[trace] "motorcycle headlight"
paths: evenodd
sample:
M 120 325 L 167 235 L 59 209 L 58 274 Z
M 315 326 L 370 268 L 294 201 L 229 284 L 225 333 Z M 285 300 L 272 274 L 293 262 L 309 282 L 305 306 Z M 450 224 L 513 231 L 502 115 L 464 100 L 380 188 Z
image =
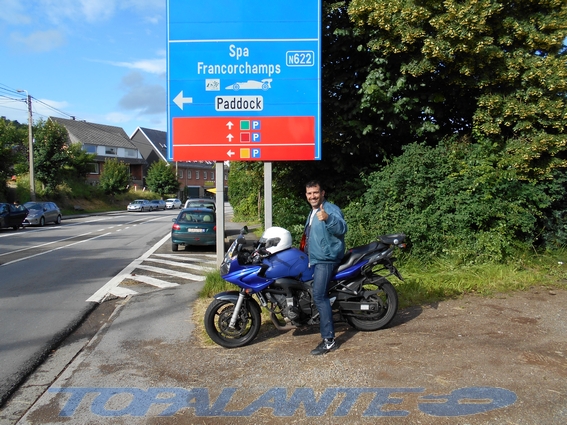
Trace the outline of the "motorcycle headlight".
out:
M 231 262 L 229 257 L 228 259 L 226 255 L 225 258 L 221 264 L 220 268 L 220 272 L 221 276 L 227 275 L 229 273 L 230 269 L 230 266 Z

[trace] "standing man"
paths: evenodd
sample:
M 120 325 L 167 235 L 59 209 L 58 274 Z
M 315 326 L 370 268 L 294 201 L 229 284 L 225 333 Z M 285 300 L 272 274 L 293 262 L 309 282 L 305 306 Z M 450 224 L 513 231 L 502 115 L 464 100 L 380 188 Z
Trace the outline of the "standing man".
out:
M 331 279 L 333 271 L 343 258 L 345 249 L 344 236 L 347 231 L 347 226 L 341 209 L 337 206 L 326 201 L 324 197 L 325 193 L 319 181 L 311 181 L 306 184 L 306 198 L 312 209 L 306 221 L 304 233 L 305 245 L 304 251 L 308 253 L 310 265 L 314 267 L 313 282 L 313 298 L 320 317 L 320 331 L 323 341 L 310 353 L 314 355 L 321 355 L 334 350 L 338 347 L 335 338 L 332 310 L 328 296 L 328 285 Z

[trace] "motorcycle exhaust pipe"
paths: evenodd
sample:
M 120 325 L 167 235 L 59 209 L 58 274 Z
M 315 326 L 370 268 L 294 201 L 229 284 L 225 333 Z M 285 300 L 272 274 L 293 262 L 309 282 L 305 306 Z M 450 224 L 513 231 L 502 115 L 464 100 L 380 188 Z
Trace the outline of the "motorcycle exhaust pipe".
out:
M 297 326 L 292 324 L 291 322 L 287 322 L 287 319 L 285 325 L 282 325 L 275 314 L 271 312 L 270 317 L 270 318 L 275 327 L 280 331 L 285 331 L 292 330 L 297 328 Z

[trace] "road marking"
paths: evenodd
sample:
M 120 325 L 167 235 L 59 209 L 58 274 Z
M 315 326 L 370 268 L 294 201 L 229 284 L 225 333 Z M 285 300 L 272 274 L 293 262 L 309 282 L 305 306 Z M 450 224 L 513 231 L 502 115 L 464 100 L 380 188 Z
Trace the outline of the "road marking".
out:
M 55 251 L 73 246 L 82 243 L 94 240 L 108 235 L 112 233 L 106 233 L 104 234 L 87 239 L 66 245 L 59 247 L 43 252 L 35 254 L 30 256 L 17 259 L 0 265 L 0 267 L 2 267 L 15 263 L 33 258 L 39 256 L 47 254 Z
M 173 287 L 180 286 L 179 284 L 172 282 L 170 282 L 155 278 L 150 276 L 140 275 L 136 274 L 138 275 L 132 276 L 133 280 L 142 282 L 143 283 L 157 287 L 162 288 L 168 288 Z
M 25 248 L 23 248 L 16 250 L 0 254 L 0 256 L 8 255 L 32 249 L 35 249 L 56 243 L 88 235 L 92 233 L 93 232 L 89 232 L 78 235 L 75 235 L 70 237 L 56 240 L 39 245 L 36 245 Z
M 203 275 L 196 275 L 188 273 L 172 270 L 150 266 L 140 264 L 136 268 L 163 274 L 181 278 L 186 279 L 198 281 L 203 280 Z
M 110 291 L 117 287 L 123 280 L 131 274 L 133 270 L 137 268 L 140 264 L 157 250 L 166 240 L 170 238 L 170 234 L 168 233 L 149 250 L 140 257 L 134 260 L 118 274 L 104 285 L 89 298 L 85 302 L 92 302 L 101 303 L 110 293 Z
M 150 258 L 146 261 L 154 262 L 160 264 L 169 265 L 178 267 L 191 269 L 201 271 L 210 271 L 214 268 L 211 266 L 207 267 L 193 264 L 187 264 L 180 262 L 164 260 L 154 258 Z

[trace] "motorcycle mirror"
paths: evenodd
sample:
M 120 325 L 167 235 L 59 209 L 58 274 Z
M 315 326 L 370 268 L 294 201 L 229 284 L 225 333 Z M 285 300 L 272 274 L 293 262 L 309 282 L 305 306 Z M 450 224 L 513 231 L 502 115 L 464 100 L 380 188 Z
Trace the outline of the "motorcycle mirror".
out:
M 240 230 L 240 234 L 243 235 L 248 234 L 249 232 L 248 228 L 246 225 Z

